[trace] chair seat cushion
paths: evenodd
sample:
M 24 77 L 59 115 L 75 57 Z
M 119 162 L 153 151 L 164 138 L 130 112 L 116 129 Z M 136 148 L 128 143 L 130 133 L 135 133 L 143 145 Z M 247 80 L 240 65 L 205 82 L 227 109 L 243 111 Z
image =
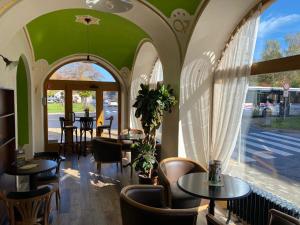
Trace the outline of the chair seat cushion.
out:
M 71 126 L 67 125 L 69 126 L 64 126 L 64 129 L 77 129 L 77 127 L 75 126 Z
M 201 203 L 201 198 L 198 198 L 191 195 L 181 190 L 177 185 L 177 183 L 174 183 L 170 185 L 172 198 L 172 208 L 176 209 L 180 209 L 198 207 Z
M 55 173 L 50 171 L 50 172 L 38 174 L 36 177 L 37 182 L 51 181 L 55 181 L 59 179 L 59 175 Z
M 102 126 L 98 126 L 97 129 L 106 129 L 110 128 L 110 125 L 100 125 Z

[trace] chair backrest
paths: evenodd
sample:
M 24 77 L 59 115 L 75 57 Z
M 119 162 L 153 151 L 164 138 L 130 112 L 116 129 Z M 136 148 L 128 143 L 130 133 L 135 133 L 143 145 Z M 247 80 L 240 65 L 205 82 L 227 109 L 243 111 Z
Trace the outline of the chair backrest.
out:
M 9 220 L 11 225 L 16 225 L 16 224 L 20 225 L 43 224 L 48 225 L 48 221 L 49 217 L 50 209 L 51 196 L 56 190 L 55 186 L 49 185 L 40 189 L 32 191 L 26 192 L 9 192 L 6 196 L 2 195 L 2 200 L 4 200 L 8 213 Z
M 92 150 L 94 154 L 95 161 L 98 162 L 120 162 L 122 159 L 122 146 L 121 144 L 109 141 L 106 141 L 102 139 L 97 138 L 92 140 Z
M 65 157 L 62 156 L 58 153 L 60 152 L 35 152 L 34 154 L 34 158 L 37 159 L 53 160 L 54 161 L 58 164 L 56 171 L 56 175 L 57 174 L 59 173 L 60 163 L 65 160 Z
M 195 225 L 197 220 L 197 210 L 191 209 L 175 209 L 165 208 L 164 197 L 164 191 L 162 186 L 144 185 L 131 185 L 122 189 L 120 197 L 121 208 L 122 218 L 123 225 L 141 225 L 139 224 L 148 225 L 163 225 L 167 224 L 178 225 Z
M 109 125 L 111 129 L 112 123 L 112 122 L 114 118 L 115 117 L 111 116 L 107 118 L 104 120 L 108 120 L 109 121 Z
M 296 219 L 296 218 L 279 211 L 274 209 L 271 209 L 269 212 L 269 225 L 300 225 L 300 220 Z
M 197 172 L 207 172 L 207 170 L 203 167 L 197 163 L 191 160 L 185 158 L 173 157 L 172 158 L 168 158 L 163 160 L 159 163 L 159 174 L 160 178 L 167 179 L 170 184 L 175 183 L 176 183 L 179 178 L 180 177 L 186 174 Z
M 65 122 L 67 120 L 63 117 L 59 117 L 60 125 L 60 126 L 62 130 L 65 126 Z
M 93 124 L 94 118 L 92 117 L 80 117 L 80 129 L 83 130 L 92 130 L 93 128 Z

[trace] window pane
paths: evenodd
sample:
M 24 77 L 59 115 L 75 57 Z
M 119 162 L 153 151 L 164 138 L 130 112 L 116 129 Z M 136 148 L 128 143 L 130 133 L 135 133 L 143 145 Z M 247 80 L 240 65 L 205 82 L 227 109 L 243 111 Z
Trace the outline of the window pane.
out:
M 111 133 L 113 136 L 117 136 L 118 134 L 118 92 L 116 91 L 104 91 L 103 94 L 103 100 L 104 118 L 104 124 L 107 125 L 109 124 L 109 120 L 106 120 L 110 117 L 113 116 L 113 119 L 111 129 Z M 103 133 L 106 134 L 107 129 L 106 131 L 105 129 Z
M 300 99 L 300 71 L 293 71 L 281 73 L 253 76 L 250 79 L 250 86 L 247 95 L 246 101 L 244 105 L 242 123 L 240 132 L 229 168 L 228 173 L 242 178 L 261 188 L 293 203 L 300 206 L 300 198 L 295 198 L 295 196 L 300 196 Z M 289 90 L 284 91 L 283 85 Z
M 300 1 L 290 0 L 277 0 L 267 9 L 261 15 L 257 41 L 256 46 L 254 57 L 254 61 L 263 61 L 278 58 L 294 55 L 300 54 Z
M 93 81 L 112 82 L 116 82 L 112 75 L 106 70 L 103 68 L 95 64 L 86 62 L 74 62 L 76 63 L 71 63 L 63 66 L 56 71 L 54 73 L 51 77 L 50 80 L 67 80 L 86 81 Z
M 65 94 L 64 90 L 47 90 L 47 102 L 48 122 L 48 142 L 51 143 L 59 143 L 60 141 L 61 130 L 60 127 L 59 117 L 65 117 Z

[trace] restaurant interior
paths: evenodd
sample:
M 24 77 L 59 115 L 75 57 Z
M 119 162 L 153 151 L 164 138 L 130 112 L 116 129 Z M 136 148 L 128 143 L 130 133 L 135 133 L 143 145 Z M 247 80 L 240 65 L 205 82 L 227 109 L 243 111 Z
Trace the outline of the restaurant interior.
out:
M 47 0 L 0 0 L 0 225 L 68 225 L 170 225 L 206 225 L 238 224 L 261 225 L 300 225 L 300 13 L 300 2 L 292 0 Z

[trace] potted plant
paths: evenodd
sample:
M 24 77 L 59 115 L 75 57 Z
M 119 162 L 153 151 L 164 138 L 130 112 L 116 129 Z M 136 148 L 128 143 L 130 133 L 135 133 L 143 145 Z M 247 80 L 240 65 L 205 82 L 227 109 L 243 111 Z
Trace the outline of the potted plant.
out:
M 177 102 L 176 98 L 175 98 L 173 89 L 171 89 L 169 85 L 167 86 L 159 84 L 157 86 L 155 89 L 150 89 L 149 85 L 141 84 L 136 101 L 133 106 L 136 108 L 135 117 L 140 118 L 141 122 L 144 132 L 145 136 L 143 140 L 139 143 L 134 146 L 134 150 L 137 152 L 137 156 L 133 162 L 133 165 L 136 171 L 140 172 L 139 177 L 141 178 L 146 178 L 151 179 L 152 173 L 154 168 L 157 163 L 156 157 L 156 131 L 161 125 L 163 118 L 164 112 L 168 112 L 171 113 L 171 109 Z

